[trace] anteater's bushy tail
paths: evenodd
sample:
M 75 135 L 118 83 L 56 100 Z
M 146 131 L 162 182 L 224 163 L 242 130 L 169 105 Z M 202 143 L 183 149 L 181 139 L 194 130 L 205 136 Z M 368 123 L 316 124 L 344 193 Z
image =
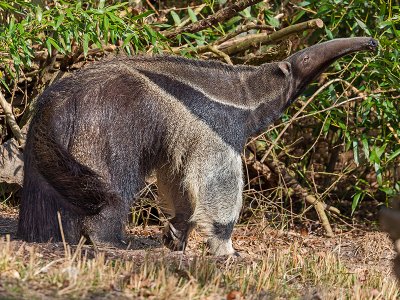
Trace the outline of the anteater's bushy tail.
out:
M 89 168 L 76 161 L 69 152 L 56 142 L 55 138 L 49 135 L 49 131 L 32 124 L 24 152 L 24 183 L 20 208 L 20 213 L 18 229 L 18 236 L 24 240 L 31 241 L 45 242 L 50 240 L 59 241 L 61 237 L 57 212 L 61 213 L 64 230 L 69 231 L 79 231 L 84 215 L 93 215 L 99 213 L 102 208 L 116 198 L 101 177 Z M 67 232 L 68 235 L 80 236 L 81 232 Z

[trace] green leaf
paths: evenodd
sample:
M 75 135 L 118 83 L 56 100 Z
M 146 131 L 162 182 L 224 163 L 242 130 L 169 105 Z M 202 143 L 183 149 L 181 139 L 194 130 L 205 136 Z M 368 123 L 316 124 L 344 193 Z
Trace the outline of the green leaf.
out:
M 390 187 L 381 187 L 378 189 L 382 191 L 388 196 L 394 196 L 396 193 L 395 189 Z
M 122 46 L 123 48 L 127 46 L 130 42 L 132 38 L 134 35 L 133 33 L 129 33 L 125 38 Z
M 279 27 L 280 25 L 280 24 L 279 20 L 269 15 L 266 15 L 266 22 L 270 25 L 274 27 Z
M 110 36 L 110 39 L 112 43 L 115 43 L 117 38 L 116 35 L 115 31 L 114 30 L 110 30 L 109 32 Z
M 361 191 L 357 193 L 353 196 L 353 199 L 351 209 L 351 214 L 352 216 L 354 212 L 357 207 L 364 197 L 364 193 L 362 193 Z
M 370 157 L 369 146 L 367 139 L 364 135 L 363 138 L 362 137 L 361 142 L 363 146 L 363 150 L 366 158 L 369 158 Z
M 8 4 L 3 1 L 0 2 L 0 7 L 4 9 L 7 13 L 7 11 L 14 12 L 18 12 L 18 10 L 11 5 Z
M 49 55 L 51 55 L 52 51 L 52 47 L 50 41 L 47 39 L 45 42 Z
M 12 35 L 14 33 L 15 29 L 15 20 L 14 16 L 12 16 L 10 21 L 8 31 L 9 29 L 9 34 Z
M 306 12 L 305 10 L 300 10 L 294 17 L 292 20 L 292 23 L 296 23 Z
M 135 21 L 146 18 L 147 17 L 155 13 L 151 10 L 149 10 L 145 11 L 145 12 L 135 16 L 131 18 L 130 19 L 130 20 Z
M 232 18 L 225 23 L 226 26 L 229 27 L 233 26 L 233 25 L 243 19 L 239 16 L 236 16 Z
M 69 32 L 64 32 L 63 34 L 64 40 L 66 44 L 66 49 L 67 51 L 71 51 L 71 41 L 70 37 Z
M 61 15 L 56 18 L 56 22 L 54 28 L 56 30 L 57 30 L 64 20 L 65 17 L 64 14 L 59 14 Z
M 4 79 L 3 77 L 0 77 L 0 81 L 8 92 L 11 93 L 11 91 Z
M 240 16 L 241 15 L 247 19 L 253 19 L 253 16 L 251 14 L 251 7 L 248 7 L 246 8 L 240 12 Z
M 172 11 L 170 13 L 173 19 L 176 26 L 179 26 L 177 25 L 181 24 L 181 20 L 179 16 L 176 12 Z
M 330 40 L 334 39 L 333 34 L 325 25 L 324 28 L 327 35 Z
M 99 4 L 98 7 L 99 9 L 103 9 L 104 8 L 105 0 L 99 0 Z
M 369 35 L 371 35 L 371 34 L 366 24 L 357 18 L 355 18 L 356 21 L 359 26 Z
M 354 160 L 357 166 L 359 166 L 360 162 L 359 164 L 359 157 L 358 142 L 355 140 L 354 139 L 352 143 L 353 149 L 353 154 Z
M 190 18 L 193 23 L 198 21 L 197 17 L 194 11 L 189 7 L 188 8 L 188 13 Z
M 128 2 L 124 2 L 114 5 L 106 7 L 106 11 L 109 12 L 114 11 L 120 8 L 128 5 L 130 3 Z
M 41 8 L 40 5 L 37 5 L 36 10 L 36 17 L 39 22 L 43 21 L 42 20 L 43 13 Z
M 150 27 L 151 26 L 144 25 L 143 28 L 146 32 L 149 38 L 152 45 L 156 46 L 157 42 L 160 38 L 160 34 L 159 34 Z
M 393 152 L 388 158 L 386 162 L 388 162 L 392 160 L 398 156 L 400 155 L 400 148 L 399 148 Z
M 376 147 L 378 146 L 373 147 L 370 157 L 370 161 L 371 161 L 378 164 L 380 163 L 382 154 L 383 154 L 386 148 L 387 144 L 385 144 L 380 147 Z
M 108 15 L 104 15 L 103 20 L 103 25 L 104 29 L 103 31 L 104 39 L 105 43 L 108 43 L 109 35 L 109 20 L 107 16 Z
M 84 56 L 86 57 L 88 53 L 89 43 L 89 38 L 88 34 L 85 33 L 83 36 L 83 44 Z
M 376 173 L 377 181 L 379 185 L 382 185 L 383 180 L 382 179 L 382 174 L 381 165 L 378 163 L 374 163 L 374 168 Z
M 49 49 L 49 45 L 50 43 L 52 47 L 53 47 L 59 52 L 63 54 L 65 54 L 65 53 L 64 49 L 61 48 L 53 38 L 49 37 L 48 37 L 46 41 L 46 44 L 49 50 L 49 54 L 51 54 L 51 46 Z
M 303 1 L 299 3 L 296 4 L 301 7 L 302 7 L 310 5 L 310 1 Z
M 380 22 L 378 25 L 378 28 L 381 29 L 386 28 L 384 27 L 389 27 L 393 25 L 393 22 L 391 21 L 382 21 L 384 22 Z
M 324 124 L 323 129 L 323 133 L 328 134 L 331 124 L 332 120 L 331 118 L 327 118 L 326 122 Z

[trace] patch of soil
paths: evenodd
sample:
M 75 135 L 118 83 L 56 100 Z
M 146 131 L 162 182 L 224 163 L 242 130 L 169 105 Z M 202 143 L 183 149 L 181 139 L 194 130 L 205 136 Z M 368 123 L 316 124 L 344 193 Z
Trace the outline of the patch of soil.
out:
M 12 237 L 15 237 L 17 229 L 18 217 L 18 211 L 9 207 L 1 205 L 0 206 L 0 236 L 9 235 Z
M 237 225 L 234 230 L 233 237 L 233 244 L 243 258 L 257 258 L 262 256 L 270 249 L 276 249 L 282 251 L 290 251 L 290 246 L 296 242 L 301 248 L 301 253 L 333 253 L 337 255 L 345 266 L 351 271 L 358 272 L 372 268 L 386 272 L 392 268 L 391 264 L 395 254 L 392 243 L 386 234 L 378 231 L 371 231 L 359 229 L 354 229 L 339 233 L 332 238 L 323 237 L 315 232 L 297 232 L 293 230 L 285 231 L 254 225 L 249 226 Z M 84 245 L 83 248 L 93 255 L 100 250 L 108 258 L 134 259 L 139 262 L 148 254 L 151 248 L 151 256 L 158 257 L 183 257 L 181 252 L 172 252 L 162 245 L 161 236 L 162 227 L 153 225 L 148 226 L 127 227 L 127 234 L 128 239 L 126 249 L 116 248 L 102 245 L 95 247 L 91 245 Z M 26 243 L 16 239 L 16 234 L 18 214 L 17 210 L 0 205 L 0 236 L 9 235 L 14 242 L 21 245 Z M 32 243 L 39 251 L 44 258 L 51 260 L 64 256 L 64 247 L 62 243 Z M 203 242 L 203 237 L 195 231 L 190 236 L 187 248 L 183 256 L 188 258 L 206 253 L 206 249 Z

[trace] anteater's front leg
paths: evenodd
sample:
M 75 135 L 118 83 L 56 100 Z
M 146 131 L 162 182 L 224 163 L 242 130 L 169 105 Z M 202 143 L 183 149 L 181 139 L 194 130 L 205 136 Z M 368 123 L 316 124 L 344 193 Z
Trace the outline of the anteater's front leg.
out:
M 195 199 L 195 209 L 191 221 L 195 223 L 206 236 L 209 247 L 210 253 L 214 255 L 235 255 L 237 254 L 232 245 L 231 237 L 233 228 L 239 217 L 242 203 L 243 177 L 242 179 L 242 165 L 240 154 L 236 152 L 228 146 L 220 145 L 216 145 L 215 149 L 211 149 L 207 154 L 208 156 L 198 160 L 191 166 L 190 174 L 187 179 L 191 196 Z

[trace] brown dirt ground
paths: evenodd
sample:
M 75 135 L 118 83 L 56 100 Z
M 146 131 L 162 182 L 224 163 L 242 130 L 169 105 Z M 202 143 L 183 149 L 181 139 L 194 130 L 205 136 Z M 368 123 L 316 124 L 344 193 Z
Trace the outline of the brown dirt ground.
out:
M 335 253 L 344 265 L 352 272 L 367 272 L 372 268 L 386 273 L 391 267 L 392 260 L 395 255 L 391 241 L 386 234 L 378 231 L 369 231 L 365 229 L 354 229 L 339 233 L 332 238 L 324 237 L 313 232 L 296 231 L 294 230 L 284 231 L 266 227 L 237 225 L 234 230 L 233 237 L 233 245 L 240 253 L 242 257 L 249 257 L 256 258 L 262 256 L 266 249 L 275 249 L 287 251 L 295 241 L 300 245 L 302 253 L 312 252 L 317 253 Z M 128 228 L 129 250 L 110 247 L 99 247 L 98 250 L 106 253 L 108 258 L 133 258 L 137 259 L 145 256 L 149 249 L 156 255 L 169 256 L 175 255 L 163 246 L 161 240 L 161 226 L 137 226 Z M 0 237 L 9 235 L 14 243 L 21 244 L 25 242 L 16 239 L 16 234 L 18 210 L 0 205 Z M 64 256 L 64 249 L 62 243 L 50 243 L 36 244 L 44 258 L 55 259 Z M 188 257 L 202 254 L 205 250 L 202 246 L 202 237 L 194 231 L 190 237 L 186 253 Z

